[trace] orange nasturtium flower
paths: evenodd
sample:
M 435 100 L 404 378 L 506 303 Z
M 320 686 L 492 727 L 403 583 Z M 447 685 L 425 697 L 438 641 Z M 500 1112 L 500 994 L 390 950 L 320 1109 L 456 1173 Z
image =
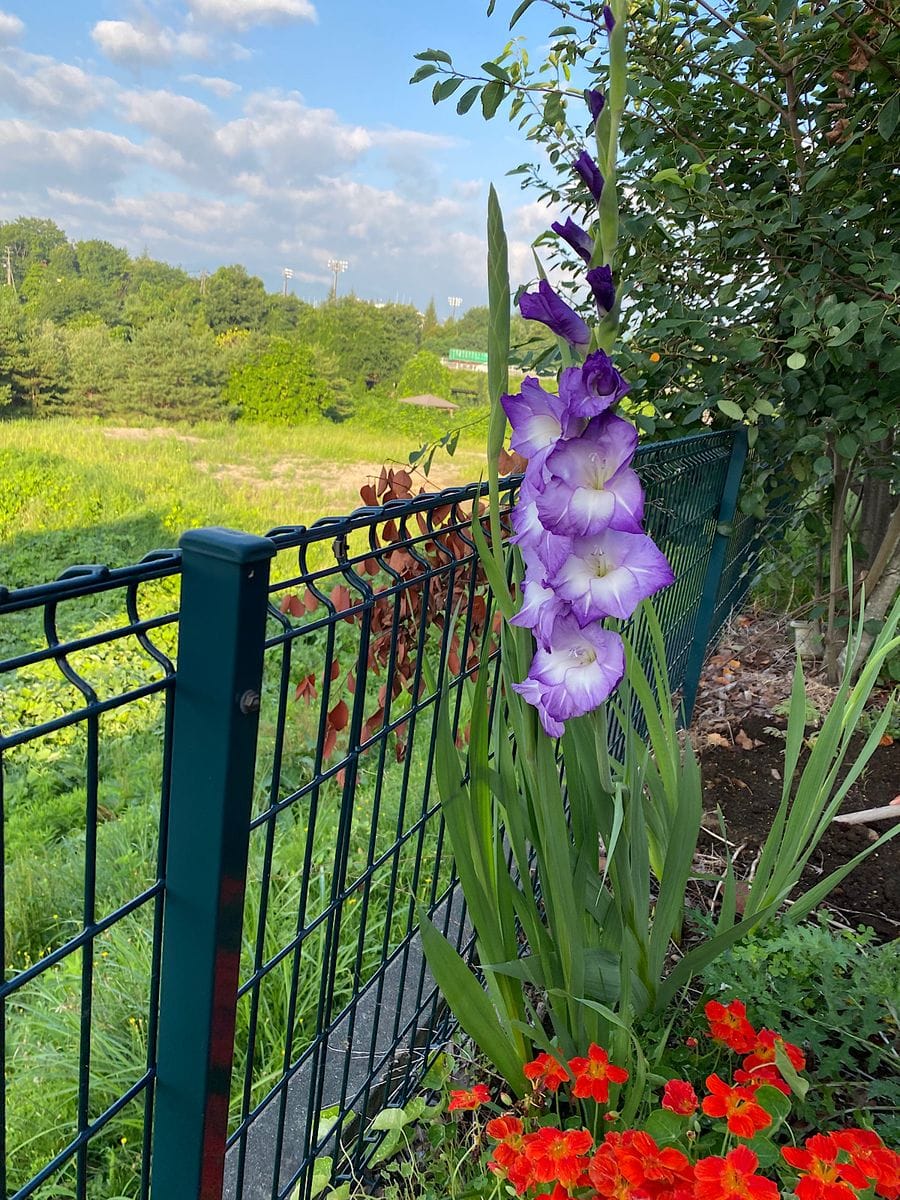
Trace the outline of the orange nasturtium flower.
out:
M 482 1105 L 490 1102 L 491 1098 L 488 1088 L 482 1084 L 476 1084 L 472 1089 L 451 1091 L 448 1106 L 448 1111 L 463 1110 L 474 1110 Z
M 567 1189 L 575 1187 L 586 1175 L 588 1160 L 587 1156 L 593 1147 L 593 1138 L 586 1129 L 564 1131 L 548 1126 L 526 1136 L 524 1152 L 533 1170 L 535 1182 L 557 1182 Z
M 737 1146 L 724 1157 L 712 1156 L 698 1161 L 694 1168 L 694 1195 L 697 1200 L 779 1200 L 779 1190 L 776 1183 L 754 1173 L 758 1164 L 758 1157 L 746 1146 Z
M 556 1092 L 561 1084 L 567 1082 L 570 1076 L 566 1066 L 548 1054 L 542 1052 L 533 1061 L 526 1063 L 523 1069 L 525 1075 L 532 1083 L 534 1090 L 539 1092 L 543 1087 L 552 1092 Z
M 880 1137 L 872 1131 L 858 1128 L 851 1128 L 835 1132 L 831 1135 L 836 1145 L 852 1159 L 854 1165 L 866 1175 L 875 1185 L 876 1194 L 886 1200 L 896 1200 L 900 1195 L 900 1154 L 884 1145 Z
M 703 1100 L 702 1109 L 706 1115 L 717 1118 L 725 1117 L 729 1132 L 739 1137 L 749 1139 L 772 1123 L 772 1117 L 755 1100 L 755 1093 L 752 1088 L 730 1086 L 717 1075 L 713 1074 L 706 1078 L 706 1086 L 710 1094 Z
M 649 360 L 653 363 L 658 363 L 661 357 L 659 353 L 654 351 L 649 356 Z
M 800 1171 L 801 1175 L 794 1189 L 799 1200 L 857 1200 L 856 1188 L 865 1189 L 870 1185 L 867 1176 L 854 1163 L 840 1163 L 838 1158 L 841 1148 L 832 1135 L 817 1134 L 807 1138 L 804 1149 L 793 1147 L 783 1147 L 781 1153 L 786 1162 Z
M 579 1057 L 569 1060 L 569 1066 L 575 1077 L 575 1081 L 572 1093 L 575 1098 L 593 1098 L 596 1102 L 605 1104 L 609 1097 L 609 1087 L 611 1083 L 618 1084 L 625 1082 L 628 1078 L 627 1070 L 610 1063 L 607 1052 L 595 1044 L 591 1044 L 588 1051 L 588 1057 Z
M 714 1040 L 721 1042 L 738 1053 L 749 1054 L 754 1050 L 757 1040 L 757 1033 L 747 1018 L 745 1006 L 741 1000 L 735 999 L 726 1006 L 714 1000 L 707 1003 L 705 1011 L 710 1027 L 710 1034 Z
M 661 1107 L 682 1116 L 689 1116 L 695 1113 L 699 1105 L 698 1097 L 692 1085 L 688 1081 L 674 1079 L 668 1081 L 665 1085 L 661 1101 Z

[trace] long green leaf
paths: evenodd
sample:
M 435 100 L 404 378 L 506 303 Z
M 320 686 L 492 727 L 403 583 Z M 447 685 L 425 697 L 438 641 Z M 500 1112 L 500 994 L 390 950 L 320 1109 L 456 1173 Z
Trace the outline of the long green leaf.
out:
M 419 918 L 421 935 L 427 961 L 438 987 L 463 1029 L 519 1095 L 526 1092 L 526 1083 L 519 1054 L 500 1021 L 486 993 L 460 955 L 432 923 L 424 909 L 420 909 Z

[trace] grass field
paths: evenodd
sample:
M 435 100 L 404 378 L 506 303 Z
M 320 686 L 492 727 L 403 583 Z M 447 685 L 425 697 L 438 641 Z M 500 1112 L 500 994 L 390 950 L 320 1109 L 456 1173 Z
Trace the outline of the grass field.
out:
M 386 463 L 400 465 L 425 438 L 356 426 L 313 425 L 294 429 L 234 425 L 155 428 L 59 419 L 0 423 L 0 584 L 22 586 L 50 580 L 74 562 L 125 565 L 157 547 L 172 546 L 187 527 L 220 523 L 256 532 L 348 511 L 360 503 L 358 491 Z M 4 960 L 9 975 L 64 944 L 82 926 L 86 845 L 85 726 L 62 729 L 4 753 L 2 765 L 6 874 Z M 76 952 L 17 992 L 7 1007 L 7 1168 L 12 1191 L 24 1185 L 73 1136 L 77 1109 L 81 958 Z M 108 914 L 153 882 L 157 852 L 164 706 L 158 694 L 131 703 L 102 718 L 100 726 L 100 819 L 97 830 L 97 911 Z M 98 938 L 93 1017 L 90 1111 L 95 1116 L 125 1090 L 145 1061 L 151 938 L 150 911 L 143 908 Z M 292 940 L 308 832 L 313 837 L 308 920 L 323 908 L 330 888 L 341 787 L 333 780 L 320 791 L 317 808 L 285 809 L 272 850 L 265 953 Z M 359 877 L 421 814 L 425 761 L 412 752 L 406 770 L 390 753 L 387 762 L 362 762 L 349 843 L 347 879 Z M 350 996 L 359 944 L 363 979 L 378 963 L 383 945 L 396 944 L 414 895 L 424 900 L 431 881 L 429 867 L 418 873 L 415 837 L 407 842 L 393 878 L 387 866 L 367 884 L 364 918 L 350 905 L 343 925 L 335 1003 Z M 0 731 L 29 728 L 78 706 L 80 698 L 52 662 L 33 664 L 1 678 Z M 143 1110 L 134 1102 L 113 1120 L 89 1152 L 91 1200 L 112 1200 L 137 1195 Z M 291 987 L 289 957 L 263 988 L 250 1102 L 257 1102 L 280 1072 Z M 103 698 L 155 677 L 153 665 L 130 638 L 71 657 Z M 281 789 L 299 787 L 311 774 L 318 731 L 317 706 L 291 703 L 281 769 Z M 267 806 L 272 765 L 278 661 L 268 662 L 261 726 L 255 811 Z M 481 474 L 481 429 L 465 434 L 454 457 L 435 458 L 433 486 L 465 482 Z M 73 602 L 64 637 L 115 628 L 123 617 L 110 593 Z M 259 836 L 251 842 L 242 976 L 251 969 L 266 849 Z M 0 616 L 0 659 L 44 644 L 40 612 Z M 294 1031 L 296 1053 L 314 1022 L 320 974 L 313 943 L 306 948 Z M 239 1008 L 233 1113 L 238 1114 L 250 1016 L 247 1000 Z M 165 580 L 143 590 L 145 616 L 177 606 L 177 580 Z M 296 648 L 291 679 L 321 669 L 323 645 L 312 639 Z M 42 1200 L 73 1196 L 74 1173 L 66 1169 L 35 1194 Z M 340 625 L 338 647 L 346 668 L 352 661 L 355 628 Z M 175 626 L 157 633 L 157 642 L 174 654 Z M 436 831 L 429 829 L 421 848 L 427 863 Z
M 360 504 L 359 488 L 377 474 L 382 464 L 399 465 L 431 434 L 367 428 L 355 422 L 285 427 L 232 423 L 166 427 L 124 427 L 115 423 L 59 418 L 45 421 L 23 420 L 0 422 L 0 585 L 22 586 L 50 579 L 71 563 L 100 562 L 119 567 L 152 549 L 176 544 L 179 534 L 188 527 L 218 524 L 261 533 L 276 525 L 309 523 L 321 516 L 343 514 Z M 430 482 L 435 488 L 477 479 L 483 468 L 483 426 L 465 430 L 455 455 L 437 454 Z M 429 486 L 423 475 L 414 481 Z

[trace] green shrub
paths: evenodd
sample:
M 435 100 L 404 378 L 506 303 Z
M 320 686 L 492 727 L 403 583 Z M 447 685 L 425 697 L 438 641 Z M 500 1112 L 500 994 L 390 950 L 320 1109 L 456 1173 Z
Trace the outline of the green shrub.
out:
M 266 350 L 233 369 L 224 393 L 225 403 L 239 406 L 242 414 L 247 419 L 280 424 L 291 424 L 317 417 L 340 420 L 348 414 L 350 406 L 349 386 L 339 375 L 337 362 L 318 348 L 279 338 L 274 340 Z

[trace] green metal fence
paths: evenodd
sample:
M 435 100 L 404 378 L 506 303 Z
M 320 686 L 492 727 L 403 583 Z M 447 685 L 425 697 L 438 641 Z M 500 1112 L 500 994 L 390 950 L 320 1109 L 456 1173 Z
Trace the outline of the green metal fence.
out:
M 284 1200 L 311 1195 L 315 1162 L 343 1176 L 362 1170 L 375 1144 L 365 1118 L 382 1105 L 406 1102 L 453 1027 L 424 963 L 414 917 L 422 902 L 465 953 L 469 936 L 432 784 L 435 701 L 424 663 L 450 688 L 456 732 L 464 739 L 476 648 L 493 627 L 492 606 L 468 530 L 481 490 L 473 485 L 258 537 L 222 530 L 191 530 L 180 545 L 124 570 L 76 567 L 54 584 L 0 594 L 0 794 L 6 843 L 0 887 L 5 954 L 0 994 L 0 1059 L 4 1081 L 0 1115 L 0 1193 L 15 1200 L 125 1196 L 163 1200 Z M 729 430 L 640 448 L 636 464 L 647 489 L 647 528 L 672 561 L 677 582 L 657 599 L 672 676 L 690 709 L 705 649 L 748 585 L 753 528 L 733 520 L 747 441 Z M 23 828 L 45 828 L 44 875 L 22 849 Z

